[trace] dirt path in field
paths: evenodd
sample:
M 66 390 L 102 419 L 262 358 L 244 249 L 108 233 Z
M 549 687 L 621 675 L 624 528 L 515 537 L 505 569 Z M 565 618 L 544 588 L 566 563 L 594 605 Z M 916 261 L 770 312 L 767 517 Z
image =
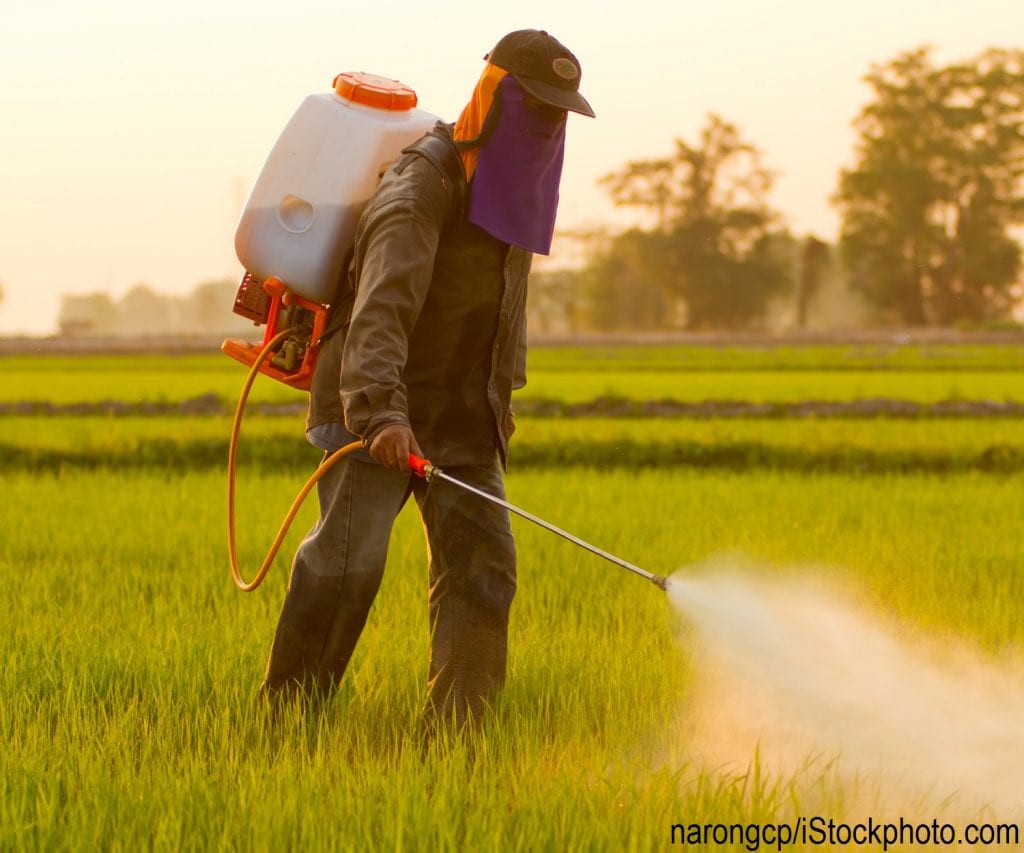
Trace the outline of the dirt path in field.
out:
M 1024 402 L 956 399 L 929 403 L 887 398 L 868 398 L 846 401 L 755 402 L 738 400 L 679 401 L 675 400 L 636 400 L 603 397 L 575 404 L 552 400 L 523 400 L 516 403 L 516 413 L 521 416 L 572 418 L 602 417 L 615 418 L 641 418 L 664 417 L 709 419 L 714 418 L 894 418 L 907 419 L 930 418 L 1002 418 L 1024 416 Z M 104 400 L 64 403 L 30 400 L 0 403 L 0 415 L 59 416 L 101 415 L 106 416 L 226 415 L 234 411 L 234 403 L 211 393 L 179 402 Z M 249 402 L 247 413 L 275 416 L 291 416 L 305 414 L 305 401 L 283 403 Z

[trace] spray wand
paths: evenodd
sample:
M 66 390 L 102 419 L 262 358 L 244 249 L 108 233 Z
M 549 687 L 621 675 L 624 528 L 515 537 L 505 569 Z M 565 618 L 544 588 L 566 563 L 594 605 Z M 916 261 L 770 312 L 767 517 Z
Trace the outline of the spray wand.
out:
M 550 523 L 508 502 L 453 477 L 423 458 L 410 453 L 408 462 L 415 474 L 431 483 L 435 478 L 448 482 L 500 506 L 593 553 L 652 582 L 663 591 L 667 591 L 668 579 L 664 576 L 657 575 L 640 568 L 585 541 Z

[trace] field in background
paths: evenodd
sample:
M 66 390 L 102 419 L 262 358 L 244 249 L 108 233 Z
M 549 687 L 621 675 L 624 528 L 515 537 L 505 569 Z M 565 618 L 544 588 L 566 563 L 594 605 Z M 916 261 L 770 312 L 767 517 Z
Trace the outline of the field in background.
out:
M 0 466 L 4 479 L 0 602 L 13 627 L 0 637 L 0 728 L 8 745 L 0 759 L 0 849 L 193 848 L 662 849 L 675 822 L 769 821 L 816 813 L 842 817 L 861 794 L 822 760 L 785 774 L 757 763 L 708 770 L 694 761 L 692 651 L 688 630 L 654 587 L 528 524 L 515 521 L 521 582 L 513 612 L 508 689 L 477 743 L 424 748 L 416 727 L 425 683 L 427 636 L 422 536 L 410 507 L 400 517 L 383 586 L 343 688 L 319 713 L 297 707 L 273 724 L 253 700 L 286 581 L 287 559 L 278 560 L 264 589 L 244 596 L 230 584 L 225 554 L 223 465 L 229 416 L 34 416 L 0 415 Z M 1024 425 L 1015 418 L 583 418 L 521 417 L 508 482 L 510 500 L 641 566 L 666 575 L 722 554 L 739 554 L 765 574 L 813 575 L 899 627 L 903 637 L 954 638 L 1009 666 L 1024 640 L 1024 551 L 1019 534 Z M 532 351 L 528 390 L 566 400 L 608 393 L 698 400 L 719 395 L 741 400 L 898 394 L 909 399 L 1024 400 L 1021 348 L 977 347 L 640 348 Z M 6 358 L 0 401 L 182 400 L 216 393 L 228 409 L 242 380 L 242 368 L 218 355 L 175 358 Z M 302 413 L 254 415 L 245 422 L 239 483 L 242 563 L 254 569 L 289 502 L 319 454 L 301 441 Z M 268 381 L 257 383 L 257 399 L 291 401 L 297 395 Z M 307 505 L 282 551 L 288 555 L 316 513 Z
M 560 347 L 531 349 L 528 386 L 516 394 L 519 400 L 553 399 L 577 402 L 599 396 L 619 396 L 633 399 L 840 400 L 884 396 L 918 400 L 967 399 L 1024 400 L 1024 347 L 1007 345 L 879 345 L 722 347 L 699 346 L 593 348 Z M 104 400 L 178 402 L 212 394 L 231 404 L 237 397 L 245 371 L 241 365 L 220 354 L 191 354 L 176 356 L 145 354 L 130 356 L 8 356 L 3 358 L 4 381 L 0 388 L 0 403 L 43 400 L 58 403 Z M 250 397 L 253 402 L 304 402 L 305 395 L 278 382 L 257 382 Z

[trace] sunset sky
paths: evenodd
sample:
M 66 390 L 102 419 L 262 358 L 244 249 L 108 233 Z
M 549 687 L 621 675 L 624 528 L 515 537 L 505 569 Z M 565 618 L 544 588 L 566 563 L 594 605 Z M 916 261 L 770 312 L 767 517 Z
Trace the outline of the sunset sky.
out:
M 582 88 L 598 117 L 570 119 L 559 228 L 572 228 L 623 220 L 595 185 L 596 178 L 633 159 L 663 156 L 678 135 L 692 140 L 710 110 L 735 123 L 779 174 L 771 200 L 794 231 L 834 239 L 839 224 L 828 202 L 839 168 L 852 162 L 851 121 L 869 96 L 861 79 L 870 66 L 927 42 L 940 62 L 967 59 L 989 46 L 1020 47 L 1024 42 L 1024 7 L 1019 0 L 859 0 L 855 2 L 720 0 L 703 4 L 646 0 L 627 3 L 522 0 L 507 4 L 389 2 L 186 0 L 165 4 L 99 0 L 2 0 L 0 66 L 0 281 L 7 296 L 0 306 L 0 334 L 54 332 L 61 293 L 108 292 L 117 297 L 141 281 L 164 293 L 186 293 L 201 281 L 241 275 L 231 242 L 240 207 L 278 133 L 305 94 L 328 90 L 333 76 L 341 70 L 364 70 L 400 79 L 417 90 L 422 108 L 453 121 L 473 89 L 485 53 L 503 33 L 525 27 L 546 28 L 577 54 L 583 69 Z

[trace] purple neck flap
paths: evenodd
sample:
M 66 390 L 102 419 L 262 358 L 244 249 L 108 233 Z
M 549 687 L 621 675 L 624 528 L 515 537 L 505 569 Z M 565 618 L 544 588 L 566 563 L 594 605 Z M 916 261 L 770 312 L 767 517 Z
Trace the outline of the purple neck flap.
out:
M 471 185 L 468 220 L 502 241 L 545 256 L 549 253 L 555 224 L 564 151 L 566 121 L 564 115 L 557 121 L 527 106 L 523 98 L 527 95 L 513 76 L 509 75 L 500 82 L 497 94 L 500 98 L 500 112 L 494 132 L 479 149 L 475 174 Z

